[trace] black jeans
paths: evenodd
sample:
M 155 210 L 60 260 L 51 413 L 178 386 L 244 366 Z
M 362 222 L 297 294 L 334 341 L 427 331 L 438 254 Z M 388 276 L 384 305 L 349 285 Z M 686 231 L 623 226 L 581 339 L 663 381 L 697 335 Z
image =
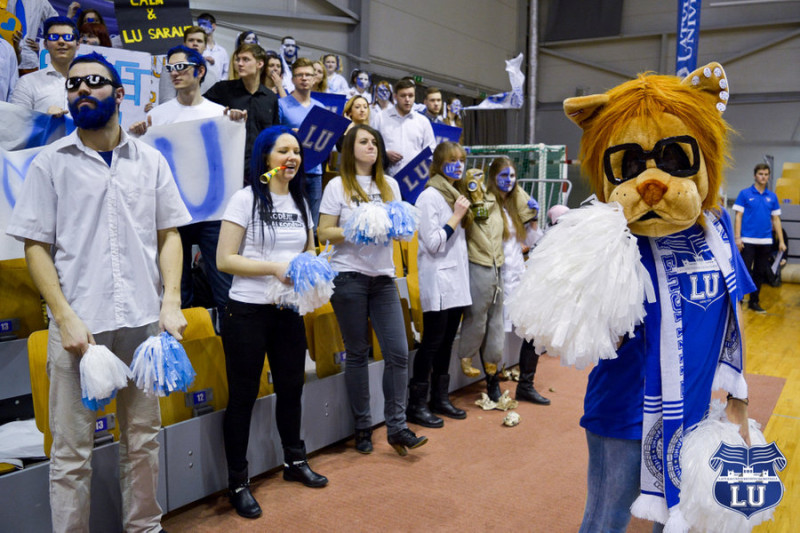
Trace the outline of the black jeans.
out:
M 248 444 L 252 411 L 257 397 L 266 352 L 268 358 L 276 397 L 276 421 L 283 448 L 301 445 L 300 432 L 302 408 L 301 401 L 304 379 L 306 340 L 303 319 L 295 311 L 273 305 L 252 304 L 229 300 L 222 326 L 222 337 L 226 358 L 226 367 L 229 390 L 229 401 L 223 425 L 225 448 L 229 471 L 239 472 L 247 468 L 246 456 Z
M 413 381 L 419 383 L 430 383 L 431 370 L 434 377 L 448 374 L 453 342 L 463 315 L 465 307 L 457 307 L 446 310 L 423 312 L 423 336 L 414 361 Z
M 356 429 L 366 429 L 371 427 L 368 357 L 371 344 L 368 326 L 368 318 L 378 339 L 384 361 L 383 390 L 385 399 L 384 410 L 387 431 L 390 435 L 407 428 L 405 415 L 408 386 L 408 347 L 402 310 L 398 291 L 393 279 L 386 275 L 372 277 L 355 272 L 341 272 L 334 280 L 335 287 L 331 303 L 338 321 L 346 350 L 345 380 Z
M 770 267 L 770 261 L 771 245 L 766 244 L 762 245 L 756 244 L 745 243 L 741 253 L 742 257 L 757 289 L 750 294 L 749 301 L 752 303 L 758 303 L 760 290 L 762 283 L 767 280 L 767 271 Z

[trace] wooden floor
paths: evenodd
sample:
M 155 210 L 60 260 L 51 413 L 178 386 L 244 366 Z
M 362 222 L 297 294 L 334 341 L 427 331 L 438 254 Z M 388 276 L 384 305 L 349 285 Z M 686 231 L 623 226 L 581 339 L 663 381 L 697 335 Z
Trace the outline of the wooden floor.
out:
M 767 315 L 760 315 L 748 310 L 744 311 L 744 323 L 748 373 L 785 378 L 785 383 L 772 415 L 763 431 L 768 443 L 775 441 L 787 460 L 787 467 L 779 474 L 785 486 L 784 498 L 776 511 L 773 521 L 753 529 L 758 533 L 773 532 L 788 533 L 798 531 L 800 520 L 800 448 L 798 444 L 800 437 L 800 285 L 788 283 L 779 288 L 764 286 L 761 291 L 761 304 L 767 311 Z

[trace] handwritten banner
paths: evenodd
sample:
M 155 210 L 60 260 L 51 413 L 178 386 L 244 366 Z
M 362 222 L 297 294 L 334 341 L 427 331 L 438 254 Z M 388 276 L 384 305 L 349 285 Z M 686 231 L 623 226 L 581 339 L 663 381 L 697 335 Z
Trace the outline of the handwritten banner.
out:
M 141 140 L 159 149 L 165 157 L 172 171 L 184 202 L 192 215 L 194 222 L 220 219 L 231 195 L 242 186 L 243 162 L 241 155 L 244 151 L 245 137 L 245 123 L 233 122 L 227 116 L 150 128 Z M 19 258 L 24 256 L 22 243 L 4 234 L 28 168 L 35 157 L 45 147 L 37 147 L 23 150 L 7 150 L 0 148 L 0 260 Z
M 326 109 L 315 105 L 309 112 L 297 132 L 303 148 L 303 163 L 306 172 L 314 172 L 314 168 L 325 161 L 334 147 L 336 142 L 346 129 L 351 121 Z
M 115 10 L 124 48 L 143 51 L 153 54 L 163 54 L 172 47 L 183 43 L 183 30 L 193 24 L 188 0 L 114 0 Z
M 344 107 L 347 101 L 347 97 L 344 95 L 332 93 L 311 92 L 311 97 L 321 102 L 326 109 L 338 115 L 343 115 Z
M 677 47 L 676 54 L 676 74 L 680 77 L 686 77 L 697 68 L 697 59 L 699 44 L 700 21 L 701 7 L 701 0 L 679 0 L 678 15 Z
M 394 176 L 398 183 L 403 200 L 413 204 L 424 189 L 424 186 L 429 177 L 429 168 L 432 157 L 432 153 L 429 147 L 426 148 L 416 156 L 398 172 Z
M 432 123 L 433 132 L 436 139 L 436 143 L 439 144 L 445 141 L 451 141 L 449 142 L 459 143 L 461 135 L 462 129 L 457 127 L 447 125 L 438 123 Z

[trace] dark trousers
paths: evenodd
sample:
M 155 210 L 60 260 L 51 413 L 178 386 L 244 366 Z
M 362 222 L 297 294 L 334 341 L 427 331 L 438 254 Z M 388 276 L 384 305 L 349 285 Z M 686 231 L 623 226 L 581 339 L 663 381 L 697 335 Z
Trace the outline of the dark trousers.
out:
M 181 292 L 182 308 L 191 307 L 193 302 L 192 255 L 192 245 L 198 244 L 203 259 L 204 271 L 209 283 L 215 304 L 221 317 L 224 312 L 232 279 L 232 275 L 218 271 L 216 263 L 216 251 L 221 223 L 220 221 L 207 221 L 191 224 L 178 228 L 183 246 L 183 269 L 181 281 Z
M 423 336 L 414 361 L 413 381 L 429 383 L 432 371 L 435 381 L 437 376 L 449 374 L 449 368 L 453 342 L 463 315 L 465 307 L 457 307 L 446 310 L 423 312 Z
M 252 410 L 258 394 L 265 353 L 268 357 L 276 398 L 276 423 L 284 449 L 302 445 L 300 434 L 302 408 L 301 401 L 304 379 L 306 340 L 303 319 L 295 311 L 271 305 L 251 304 L 230 300 L 222 324 L 222 336 L 226 359 L 226 367 L 229 390 L 229 401 L 223 425 L 225 448 L 229 471 L 239 472 L 247 468 L 246 454 L 248 445 Z
M 749 301 L 752 303 L 758 303 L 760 290 L 762 283 L 767 280 L 767 271 L 770 267 L 770 259 L 771 245 L 764 244 L 764 245 L 745 243 L 741 254 L 756 287 L 756 290 L 750 294 Z
M 366 429 L 371 427 L 368 357 L 371 345 L 368 324 L 369 320 L 378 339 L 384 361 L 383 390 L 385 399 L 384 408 L 387 431 L 390 435 L 407 428 L 405 415 L 408 386 L 408 347 L 402 310 L 398 291 L 393 279 L 388 276 L 369 276 L 354 272 L 342 272 L 334 280 L 335 287 L 331 303 L 338 321 L 346 350 L 345 380 L 356 429 Z

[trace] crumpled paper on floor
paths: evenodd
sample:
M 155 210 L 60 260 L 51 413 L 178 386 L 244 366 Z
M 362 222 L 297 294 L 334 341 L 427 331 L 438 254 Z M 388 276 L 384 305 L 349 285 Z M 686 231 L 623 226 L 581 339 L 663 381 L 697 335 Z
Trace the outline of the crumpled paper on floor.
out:
M 513 427 L 519 424 L 521 419 L 520 415 L 515 411 L 510 411 L 505 417 L 503 421 L 504 426 Z
M 493 402 L 486 393 L 481 393 L 481 398 L 474 403 L 486 411 L 495 409 L 505 411 L 518 407 L 519 403 L 510 397 L 510 392 L 506 390 L 497 402 Z

